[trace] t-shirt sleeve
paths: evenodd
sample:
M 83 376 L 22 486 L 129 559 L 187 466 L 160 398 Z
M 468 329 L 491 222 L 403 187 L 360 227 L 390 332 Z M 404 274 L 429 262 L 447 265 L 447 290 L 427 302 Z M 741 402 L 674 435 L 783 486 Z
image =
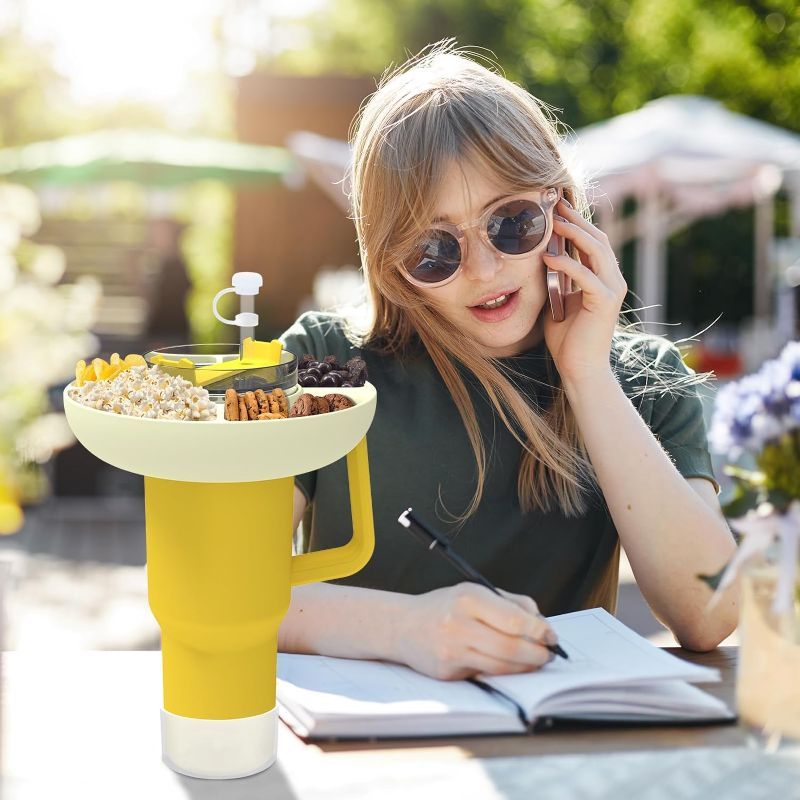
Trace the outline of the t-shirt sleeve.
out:
M 658 377 L 648 378 L 649 389 L 640 409 L 651 430 L 668 454 L 678 470 L 686 478 L 700 477 L 711 481 L 717 493 L 721 490 L 713 471 L 712 462 L 708 447 L 707 432 L 703 410 L 703 401 L 697 386 L 690 383 L 695 372 L 685 364 L 677 348 L 666 340 L 661 340 L 656 344 L 648 348 L 648 359 Z

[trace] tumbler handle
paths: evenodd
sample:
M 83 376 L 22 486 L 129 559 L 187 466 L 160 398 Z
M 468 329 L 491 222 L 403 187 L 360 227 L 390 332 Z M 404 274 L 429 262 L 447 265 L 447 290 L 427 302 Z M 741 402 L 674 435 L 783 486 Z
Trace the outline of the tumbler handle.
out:
M 357 572 L 371 559 L 375 543 L 366 435 L 347 456 L 347 464 L 353 532 L 352 539 L 346 544 L 338 547 L 292 556 L 290 584 L 294 586 L 348 576 Z

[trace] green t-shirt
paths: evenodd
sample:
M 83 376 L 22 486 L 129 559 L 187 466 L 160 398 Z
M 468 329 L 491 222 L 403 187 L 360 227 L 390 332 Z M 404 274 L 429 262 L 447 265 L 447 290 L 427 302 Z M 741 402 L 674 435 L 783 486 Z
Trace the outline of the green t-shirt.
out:
M 375 417 L 367 436 L 376 542 L 373 557 L 359 573 L 333 582 L 413 594 L 462 582 L 462 576 L 438 554 L 432 553 L 396 520 L 407 507 L 444 533 L 453 535 L 457 527 L 446 513 L 461 514 L 474 494 L 477 468 L 463 422 L 440 375 L 425 351 L 403 361 L 353 346 L 345 334 L 340 316 L 312 312 L 304 314 L 282 337 L 285 347 L 299 357 L 308 352 L 319 359 L 332 354 L 342 363 L 357 354 L 366 360 L 369 381 L 376 387 L 378 399 Z M 531 596 L 546 616 L 600 605 L 613 613 L 616 605 L 619 555 L 619 537 L 599 489 L 584 516 L 570 518 L 559 512 L 522 512 L 517 491 L 517 474 L 523 450 L 496 414 L 475 377 L 469 384 L 487 452 L 486 482 L 479 509 L 454 536 L 455 549 L 494 584 L 507 591 Z M 610 359 L 621 385 L 684 477 L 705 477 L 716 484 L 707 447 L 701 400 L 695 390 L 635 396 L 648 379 L 639 369 L 627 367 L 619 360 L 632 337 L 616 336 Z M 352 532 L 345 458 L 295 480 L 311 503 L 304 519 L 304 552 L 345 545 Z M 530 351 L 501 361 L 525 377 L 514 378 L 526 394 L 545 408 L 551 396 L 547 362 L 552 366 L 543 342 Z M 637 351 L 654 364 L 670 374 L 691 375 L 676 349 L 661 337 L 649 336 L 639 339 Z

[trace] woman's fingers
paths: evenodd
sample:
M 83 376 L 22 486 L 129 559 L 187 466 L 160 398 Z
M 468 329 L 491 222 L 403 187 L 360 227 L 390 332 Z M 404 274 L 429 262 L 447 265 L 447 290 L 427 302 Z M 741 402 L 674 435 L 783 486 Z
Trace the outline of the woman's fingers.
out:
M 561 235 L 571 240 L 580 251 L 587 256 L 589 262 L 587 266 L 607 284 L 612 287 L 623 281 L 622 275 L 615 257 L 607 241 L 600 241 L 590 232 L 583 228 L 579 224 L 554 216 L 554 230 Z
M 538 614 L 538 608 L 528 611 L 515 602 L 499 596 L 481 586 L 473 586 L 463 592 L 460 598 L 464 611 L 474 618 L 507 635 L 521 637 L 554 645 L 558 640 L 548 622 Z
M 589 221 L 565 202 L 562 197 L 557 206 L 558 213 L 567 219 L 567 221 L 576 225 L 581 228 L 598 241 L 608 245 L 608 238 L 604 232 Z
M 527 672 L 538 669 L 549 660 L 551 654 L 547 651 L 548 658 L 538 664 L 527 664 L 503 660 L 472 648 L 468 648 L 464 655 L 464 666 L 461 673 L 470 676 L 477 674 L 500 675 Z
M 518 667 L 535 668 L 550 662 L 553 654 L 541 643 L 524 637 L 509 635 L 474 619 L 467 626 L 467 632 L 471 649 L 479 653 L 497 660 L 505 664 Z
M 511 593 L 501 589 L 498 589 L 502 596 L 512 602 L 518 605 L 526 611 L 536 616 L 542 616 L 537 603 L 528 595 L 520 595 Z
M 592 297 L 600 301 L 615 298 L 615 294 L 611 287 L 607 286 L 591 269 L 567 255 L 555 256 L 544 254 L 545 262 L 548 268 L 561 271 L 571 278 L 574 284 L 583 291 L 586 297 Z

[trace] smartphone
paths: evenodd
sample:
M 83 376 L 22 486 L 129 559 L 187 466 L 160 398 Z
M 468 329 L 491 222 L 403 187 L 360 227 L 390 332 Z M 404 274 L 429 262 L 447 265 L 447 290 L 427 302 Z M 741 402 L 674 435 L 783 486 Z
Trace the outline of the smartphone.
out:
M 559 322 L 564 320 L 566 312 L 565 303 L 566 297 L 572 290 L 572 280 L 563 272 L 547 269 L 547 285 L 549 300 L 554 321 Z M 554 233 L 549 240 L 547 247 L 547 253 L 553 255 L 565 255 L 564 237 Z

